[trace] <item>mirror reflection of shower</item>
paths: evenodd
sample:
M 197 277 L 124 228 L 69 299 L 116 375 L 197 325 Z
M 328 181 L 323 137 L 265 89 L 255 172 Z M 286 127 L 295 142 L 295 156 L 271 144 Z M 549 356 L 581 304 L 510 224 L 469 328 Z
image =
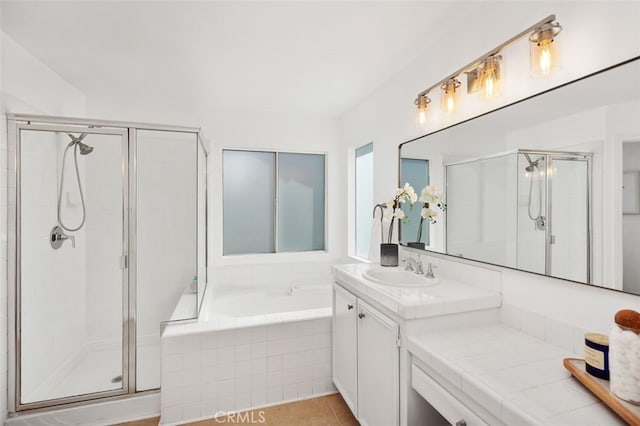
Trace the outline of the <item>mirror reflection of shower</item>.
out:
M 542 156 L 533 161 L 528 153 L 523 153 L 529 165 L 525 167 L 526 176 L 529 180 L 528 209 L 528 215 L 531 220 L 534 221 L 536 230 L 544 231 L 545 229 L 546 220 L 542 213 L 543 199 L 542 201 L 543 194 L 544 174 L 544 168 L 540 168 L 540 162 L 544 163 L 545 158 Z M 534 203 L 533 197 L 537 198 L 537 203 Z M 534 185 L 536 188 L 534 196 Z M 537 204 L 537 209 L 535 208 L 535 204 Z
M 86 207 L 79 170 L 78 161 L 78 150 L 82 156 L 90 154 L 95 149 L 82 141 L 87 137 L 87 133 L 82 133 L 77 137 L 70 133 L 66 134 L 71 138 L 71 142 L 66 146 L 63 154 L 59 188 L 57 206 L 57 219 L 61 228 L 68 232 L 75 232 L 79 230 L 84 226 L 86 219 Z M 75 171 L 76 182 L 81 201 L 82 209 L 82 218 L 79 224 L 74 226 L 64 222 L 62 208 L 62 196 L 64 184 L 65 168 L 66 160 L 69 149 L 73 147 L 73 160 Z

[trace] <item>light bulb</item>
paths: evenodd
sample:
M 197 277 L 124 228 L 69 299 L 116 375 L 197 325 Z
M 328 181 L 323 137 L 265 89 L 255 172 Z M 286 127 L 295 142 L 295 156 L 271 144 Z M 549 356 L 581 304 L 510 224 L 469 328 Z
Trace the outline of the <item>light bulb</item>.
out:
M 500 70 L 502 57 L 498 55 L 494 55 L 486 58 L 481 65 L 481 83 L 482 93 L 485 98 L 491 98 L 499 94 L 500 88 Z
M 488 75 L 487 79 L 485 81 L 485 96 L 488 97 L 493 97 L 494 93 L 494 79 L 492 75 Z
M 447 112 L 452 112 L 454 109 L 455 105 L 455 101 L 453 95 L 453 93 L 447 95 Z
M 537 28 L 529 38 L 530 44 L 530 51 L 531 71 L 534 76 L 546 77 L 561 68 L 560 64 L 558 40 L 557 37 L 563 28 L 556 22 L 549 22 Z
M 539 60 L 539 68 L 542 75 L 547 75 L 551 72 L 552 60 L 552 55 L 550 47 L 550 40 L 546 40 L 541 43 L 540 53 Z
M 419 121 L 422 126 L 426 121 L 426 114 L 428 105 L 431 101 L 429 97 L 425 94 L 420 94 L 413 103 L 418 107 L 419 115 Z
M 457 104 L 457 100 L 458 94 L 457 89 L 461 83 L 456 78 L 451 78 L 441 85 L 441 90 L 443 91 L 442 96 L 442 107 L 446 113 L 451 113 L 454 111 Z

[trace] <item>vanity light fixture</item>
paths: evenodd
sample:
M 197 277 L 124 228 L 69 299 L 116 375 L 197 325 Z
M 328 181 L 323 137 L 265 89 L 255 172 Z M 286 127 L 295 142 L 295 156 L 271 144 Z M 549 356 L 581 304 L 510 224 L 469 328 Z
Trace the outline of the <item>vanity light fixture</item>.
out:
M 441 85 L 442 95 L 442 107 L 444 111 L 448 113 L 452 113 L 455 109 L 458 102 L 458 88 L 460 87 L 461 83 L 456 77 L 450 78 Z
M 456 78 L 464 72 L 467 76 L 467 93 L 473 93 L 480 90 L 485 98 L 490 98 L 499 94 L 502 75 L 502 56 L 498 53 L 527 36 L 530 42 L 531 69 L 533 74 L 537 76 L 545 76 L 559 68 L 557 36 L 562 29 L 554 14 L 549 16 L 533 25 L 455 72 L 419 93 L 413 102 L 418 109 L 421 124 L 425 123 L 427 105 L 430 101 L 428 95 L 434 88 L 442 88 L 442 107 L 445 112 L 453 112 L 457 105 L 461 82 Z
M 419 118 L 420 124 L 424 124 L 426 120 L 426 116 L 428 105 L 431 101 L 431 99 L 425 94 L 421 94 L 415 99 L 414 103 L 417 107 L 419 112 Z
M 543 77 L 548 75 L 560 67 L 558 43 L 556 37 L 562 30 L 561 25 L 557 22 L 546 22 L 535 29 L 535 31 L 529 36 L 530 46 L 530 52 L 531 70 L 533 75 Z

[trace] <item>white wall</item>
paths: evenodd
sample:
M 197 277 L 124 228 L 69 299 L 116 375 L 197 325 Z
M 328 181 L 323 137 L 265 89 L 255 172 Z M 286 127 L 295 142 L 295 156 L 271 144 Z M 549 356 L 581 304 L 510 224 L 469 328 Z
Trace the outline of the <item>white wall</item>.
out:
M 225 111 L 209 107 L 204 99 L 202 105 L 193 105 L 192 109 L 176 111 L 169 102 L 161 105 L 148 103 L 145 99 L 132 99 L 123 103 L 87 96 L 87 115 L 100 118 L 172 124 L 201 127 L 204 135 L 212 143 L 209 158 L 209 245 L 210 267 L 233 265 L 318 261 L 325 262 L 346 256 L 346 222 L 342 214 L 346 209 L 346 160 L 340 141 L 340 123 L 338 119 L 327 117 L 315 117 L 271 112 L 239 111 Z M 325 252 L 271 254 L 222 257 L 222 152 L 224 148 L 276 150 L 294 152 L 325 153 L 327 186 L 326 209 L 326 239 Z M 215 272 L 210 269 L 210 278 Z
M 13 166 L 7 159 L 13 156 L 13 152 L 8 152 L 6 121 L 6 112 L 15 112 L 77 116 L 84 113 L 84 95 L 35 58 L 5 34 L 0 32 L 1 41 L 0 48 L 2 62 L 0 77 L 1 102 L 0 107 L 0 157 L 1 161 L 0 186 L 0 217 L 7 219 L 8 209 L 15 209 L 14 201 L 15 187 L 9 187 L 8 175 Z M 4 219 L 0 224 L 0 235 L 3 243 L 0 259 L 0 323 L 2 327 L 0 335 L 0 422 L 6 418 L 7 410 L 7 290 L 8 283 L 7 270 L 7 243 L 8 235 L 7 223 Z
M 434 34 L 434 46 L 418 55 L 414 61 L 384 84 L 343 117 L 342 137 L 345 149 L 349 150 L 374 141 L 375 180 L 374 201 L 389 199 L 397 184 L 397 147 L 400 143 L 557 85 L 574 79 L 638 55 L 640 51 L 640 2 L 617 2 L 613 8 L 611 2 L 496 2 L 490 5 L 483 1 L 476 13 L 452 17 L 448 30 Z M 444 117 L 436 112 L 429 117 L 426 127 L 420 127 L 413 101 L 417 93 L 551 13 L 555 13 L 564 30 L 560 35 L 563 45 L 563 70 L 547 80 L 529 78 L 528 61 L 529 48 L 525 40 L 514 45 L 502 54 L 505 60 L 503 92 L 500 98 L 484 103 L 472 98 L 462 106 L 453 118 Z M 624 305 L 626 301 L 637 304 L 637 298 L 612 292 L 603 294 L 601 290 L 543 277 L 508 271 L 503 277 L 505 302 L 519 304 L 521 308 L 545 311 L 544 300 L 550 299 L 563 306 L 580 306 L 571 302 L 572 289 L 579 293 L 582 301 L 592 301 L 598 298 L 604 305 L 597 312 L 608 315 L 613 309 Z M 519 297 L 532 292 L 541 294 L 539 298 Z M 617 243 L 611 242 L 602 249 L 611 252 Z M 619 135 L 607 135 L 607 142 L 619 139 Z M 602 184 L 611 188 L 616 183 L 608 179 Z M 603 220 L 612 220 L 605 208 Z M 439 104 L 439 94 L 434 94 L 434 104 Z M 613 200 L 604 199 L 601 204 L 606 205 Z M 620 236 L 621 226 L 615 230 Z M 554 315 L 562 314 L 556 309 Z

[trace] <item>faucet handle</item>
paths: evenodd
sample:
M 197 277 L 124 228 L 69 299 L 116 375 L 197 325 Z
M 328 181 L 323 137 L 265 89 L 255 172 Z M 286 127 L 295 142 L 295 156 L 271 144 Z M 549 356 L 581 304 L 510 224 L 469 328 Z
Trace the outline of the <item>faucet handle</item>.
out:
M 416 263 L 415 273 L 420 275 L 424 274 L 423 266 L 422 261 L 418 260 Z
M 429 278 L 435 278 L 435 276 L 433 270 L 433 269 L 437 268 L 437 266 L 432 264 L 430 261 L 427 266 L 427 270 L 425 274 L 426 277 Z
M 406 263 L 404 271 L 414 271 L 413 264 L 415 264 L 415 260 L 414 259 L 410 257 L 403 258 L 403 260 Z

